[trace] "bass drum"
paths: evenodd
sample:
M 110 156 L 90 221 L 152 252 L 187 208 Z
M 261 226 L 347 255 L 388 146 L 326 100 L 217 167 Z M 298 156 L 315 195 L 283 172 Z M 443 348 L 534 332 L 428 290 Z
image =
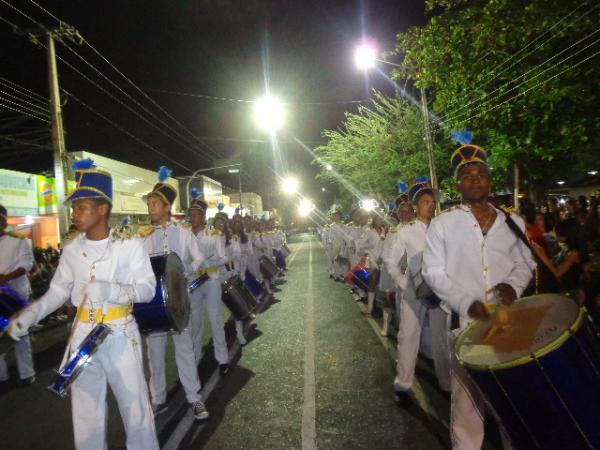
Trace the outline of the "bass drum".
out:
M 133 314 L 137 321 L 140 332 L 144 334 L 155 332 L 174 331 L 180 332 L 187 327 L 190 314 L 190 303 L 188 295 L 188 288 L 183 264 L 176 253 L 156 256 L 150 258 L 153 271 L 157 280 L 155 295 L 151 303 L 134 303 Z
M 222 301 L 231 312 L 236 320 L 245 320 L 251 317 L 251 311 L 258 303 L 248 289 L 246 288 L 237 275 L 233 275 L 223 284 L 222 293 Z
M 478 386 L 503 424 L 514 447 L 520 449 L 577 449 L 600 448 L 600 344 L 596 330 L 584 308 L 580 308 L 572 299 L 558 294 L 544 294 L 518 300 L 500 316 L 498 312 L 489 319 L 471 323 L 457 338 L 455 349 L 458 360 Z
M 8 325 L 11 317 L 29 304 L 28 302 L 20 296 L 12 289 L 8 286 L 0 285 L 0 355 L 4 353 L 14 346 L 15 341 L 6 334 L 3 333 L 5 329 Z
M 279 273 L 278 267 L 274 264 L 272 260 L 266 256 L 262 255 L 259 259 L 260 266 L 260 270 L 264 278 L 269 279 L 276 277 Z

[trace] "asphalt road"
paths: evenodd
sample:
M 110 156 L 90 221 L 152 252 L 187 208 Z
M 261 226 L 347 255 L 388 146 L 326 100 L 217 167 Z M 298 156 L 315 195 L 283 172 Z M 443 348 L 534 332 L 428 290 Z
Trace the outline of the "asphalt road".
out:
M 230 351 L 235 364 L 230 373 L 221 380 L 215 373 L 216 366 L 209 347 L 199 367 L 210 418 L 204 422 L 193 421 L 190 417 L 177 376 L 170 343 L 168 349 L 169 411 L 156 422 L 163 448 L 200 449 L 427 449 L 448 448 L 447 428 L 448 402 L 437 390 L 430 365 L 424 358 L 419 361 L 415 406 L 400 410 L 394 403 L 392 387 L 394 372 L 393 341 L 381 338 L 375 322 L 360 315 L 362 305 L 353 300 L 346 287 L 329 279 L 325 270 L 325 256 L 316 239 L 307 233 L 291 239 L 286 282 L 273 300 L 259 306 L 262 310 L 248 327 L 248 344 L 240 350 L 231 325 L 226 326 Z M 60 399 L 45 389 L 53 380 L 53 370 L 61 359 L 67 332 L 65 325 L 45 328 L 34 334 L 34 355 L 38 378 L 33 386 L 19 387 L 13 361 L 10 356 L 11 380 L 0 385 L 0 420 L 3 432 L 1 449 L 67 449 L 73 447 L 69 399 Z M 123 430 L 114 400 L 109 396 L 109 446 L 116 449 L 124 446 Z M 205 337 L 206 345 L 210 346 L 208 333 Z

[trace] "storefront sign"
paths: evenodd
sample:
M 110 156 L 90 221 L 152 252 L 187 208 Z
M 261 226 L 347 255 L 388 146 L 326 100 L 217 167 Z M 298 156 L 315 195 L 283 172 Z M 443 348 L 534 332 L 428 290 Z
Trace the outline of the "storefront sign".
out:
M 36 176 L 30 174 L 2 169 L 0 169 L 0 203 L 7 208 L 9 216 L 21 216 L 30 215 L 34 216 L 38 214 L 38 205 Z

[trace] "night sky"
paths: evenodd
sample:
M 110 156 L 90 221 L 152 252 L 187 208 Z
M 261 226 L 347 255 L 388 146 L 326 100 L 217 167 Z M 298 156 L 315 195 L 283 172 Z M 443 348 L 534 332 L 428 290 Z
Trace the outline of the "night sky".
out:
M 384 80 L 373 73 L 368 80 L 353 66 L 353 50 L 363 33 L 378 40 L 381 50 L 392 50 L 395 34 L 423 21 L 423 2 L 415 0 L 363 1 L 220 0 L 206 1 L 49 1 L 40 3 L 59 18 L 77 28 L 85 39 L 200 140 L 200 144 L 155 108 L 86 46 L 69 45 L 172 128 L 156 125 L 176 140 L 167 137 L 90 84 L 59 61 L 60 82 L 62 87 L 131 133 L 182 164 L 189 172 L 156 154 L 82 107 L 74 99 L 67 99 L 63 112 L 68 151 L 87 150 L 152 169 L 164 164 L 174 167 L 174 176 L 189 174 L 194 169 L 211 166 L 215 158 L 241 157 L 246 165 L 245 190 L 254 190 L 264 195 L 273 192 L 272 151 L 265 135 L 257 129 L 252 119 L 252 103 L 169 94 L 161 91 L 179 92 L 250 101 L 264 95 L 267 78 L 271 93 L 286 103 L 287 121 L 278 138 L 290 171 L 300 175 L 305 186 L 312 183 L 314 195 L 321 189 L 315 181 L 310 155 L 292 141 L 295 136 L 312 148 L 322 141 L 321 130 L 340 126 L 344 111 L 356 111 L 357 104 L 343 102 L 368 99 L 372 88 L 391 92 Z M 0 35 L 2 39 L 0 75 L 44 95 L 48 94 L 45 50 L 33 47 L 25 37 L 14 34 L 6 24 L 0 22 Z M 0 146 L 0 167 L 39 173 L 52 168 L 51 150 L 16 146 L 2 142 Z M 58 43 L 57 54 L 150 120 L 154 120 L 82 62 L 65 47 Z M 14 126 L 5 111 L 0 118 L 0 134 L 34 130 L 43 138 L 45 125 L 31 119 Z M 28 0 L 6 0 L 47 27 L 57 26 L 57 22 Z M 0 16 L 28 30 L 34 30 L 36 26 L 1 2 Z M 181 134 L 196 151 L 187 151 L 173 130 Z M 227 185 L 236 186 L 238 181 L 221 178 Z M 48 145 L 49 140 L 36 143 Z

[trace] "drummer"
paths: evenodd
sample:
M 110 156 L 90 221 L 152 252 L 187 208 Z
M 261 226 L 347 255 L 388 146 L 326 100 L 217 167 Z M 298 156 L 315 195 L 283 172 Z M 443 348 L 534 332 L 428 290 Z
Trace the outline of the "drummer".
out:
M 340 207 L 336 205 L 333 205 L 331 214 L 332 222 L 330 227 L 329 236 L 330 247 L 331 256 L 333 261 L 332 265 L 334 280 L 337 281 L 342 281 L 350 269 L 348 255 L 345 244 L 347 231 L 345 226 L 342 222 L 342 211 Z
M 177 254 L 186 266 L 188 276 L 197 271 L 204 263 L 204 258 L 191 231 L 171 218 L 171 208 L 177 194 L 176 190 L 165 181 L 170 176 L 171 170 L 163 166 L 159 171 L 159 181 L 145 197 L 152 226 L 149 230 L 143 230 L 140 235 L 145 249 L 149 256 L 165 255 L 171 252 Z M 179 333 L 175 332 L 171 334 L 175 348 L 175 358 L 180 380 L 182 384 L 189 404 L 195 418 L 201 420 L 208 418 L 209 414 L 199 393 L 201 388 L 197 369 L 191 329 L 189 326 Z M 150 371 L 150 390 L 152 397 L 153 409 L 156 415 L 167 411 L 165 366 L 167 333 L 160 332 L 149 334 L 146 339 Z
M 64 247 L 58 267 L 51 281 L 49 289 L 38 301 L 33 302 L 9 324 L 9 334 L 16 339 L 24 337 L 30 327 L 60 307 L 69 299 L 78 308 L 67 352 L 74 352 L 90 332 L 101 322 L 112 331 L 71 386 L 71 405 L 75 447 L 82 450 L 102 450 L 107 448 L 106 435 L 107 413 L 107 382 L 116 398 L 126 434 L 126 448 L 144 450 L 159 448 L 153 416 L 144 375 L 140 336 L 136 322 L 131 313 L 132 302 L 150 302 L 154 295 L 156 282 L 149 259 L 140 242 L 108 226 L 112 203 L 112 180 L 110 174 L 96 169 L 91 159 L 74 163 L 76 188 L 67 201 L 71 203 L 73 220 L 80 234 Z
M 229 369 L 229 357 L 224 328 L 221 296 L 222 291 L 219 273 L 221 267 L 225 266 L 227 259 L 224 244 L 218 235 L 208 230 L 205 219 L 208 204 L 192 192 L 193 199 L 189 207 L 189 217 L 196 240 L 201 252 L 206 258 L 205 268 L 200 270 L 211 278 L 190 294 L 191 312 L 190 324 L 195 353 L 196 365 L 200 361 L 202 354 L 204 319 L 204 310 L 207 314 L 211 327 L 215 359 L 219 364 L 221 376 L 225 375 Z M 192 278 L 200 275 L 202 273 L 196 273 Z
M 520 296 L 532 277 L 533 264 L 531 253 L 507 225 L 505 214 L 491 205 L 488 200 L 491 189 L 491 176 L 485 151 L 480 147 L 470 144 L 470 137 L 461 132 L 460 141 L 462 145 L 452 154 L 451 163 L 456 181 L 456 189 L 461 195 L 461 204 L 443 213 L 432 221 L 427 232 L 422 274 L 425 281 L 439 298 L 453 311 L 452 327 L 454 337 L 471 320 L 486 317 L 488 313 L 487 305 L 495 304 L 510 305 Z M 453 355 L 451 387 L 452 391 L 451 434 L 453 449 L 481 449 L 484 437 L 484 404 L 480 391 L 469 381 Z M 513 220 L 524 230 L 524 223 L 518 216 L 512 215 Z
M 27 274 L 31 270 L 33 263 L 33 256 L 30 244 L 24 237 L 6 232 L 7 222 L 7 209 L 0 204 L 0 285 L 6 285 L 13 289 L 18 295 L 27 300 L 31 295 L 31 288 Z M 15 357 L 21 382 L 25 384 L 33 384 L 35 380 L 35 373 L 29 336 L 27 335 L 14 345 Z M 4 354 L 0 354 L 0 382 L 8 381 L 9 376 Z
M 225 249 L 227 261 L 226 265 L 220 267 L 219 274 L 222 283 L 226 282 L 230 277 L 240 275 L 239 270 L 240 266 L 241 250 L 239 239 L 235 239 L 230 230 L 228 217 L 225 212 L 220 212 L 215 215 L 213 223 L 214 227 L 214 233 L 220 240 Z M 235 320 L 235 326 L 237 339 L 241 345 L 245 345 L 247 342 L 244 335 L 244 323 L 240 320 Z
M 445 391 L 450 391 L 449 351 L 446 336 L 446 322 L 447 314 L 440 308 L 439 303 L 423 279 L 421 272 L 422 258 L 427 230 L 435 211 L 436 204 L 439 200 L 439 192 L 431 188 L 426 180 L 422 180 L 412 185 L 408 192 L 410 203 L 415 211 L 416 219 L 398 229 L 392 248 L 385 255 L 385 264 L 397 287 L 400 296 L 399 325 L 397 341 L 397 360 L 394 387 L 399 404 L 409 403 L 408 392 L 413 384 L 416 363 L 425 321 L 428 321 L 431 337 L 434 366 L 440 388 Z M 401 262 L 405 258 L 407 262 L 406 268 L 401 270 Z
M 259 282 L 263 284 L 267 296 L 272 294 L 270 287 L 268 282 L 264 281 L 260 268 L 259 256 L 261 256 L 260 243 L 260 235 L 257 230 L 257 223 L 251 216 L 247 215 L 243 218 L 244 231 L 248 238 L 248 244 L 251 249 L 248 256 L 248 270 Z

